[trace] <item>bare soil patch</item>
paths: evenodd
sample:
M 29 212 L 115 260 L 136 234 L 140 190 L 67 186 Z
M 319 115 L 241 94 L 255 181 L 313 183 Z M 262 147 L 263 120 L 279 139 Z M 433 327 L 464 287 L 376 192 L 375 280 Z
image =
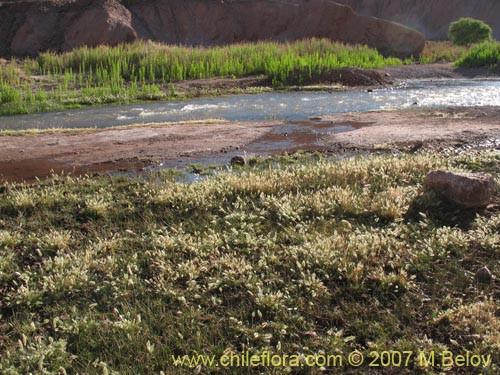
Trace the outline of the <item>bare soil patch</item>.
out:
M 330 152 L 343 152 L 347 149 L 365 151 L 398 149 L 405 148 L 442 150 L 447 147 L 460 147 L 485 139 L 500 139 L 500 107 L 480 107 L 476 108 L 418 109 L 395 111 L 384 111 L 315 117 L 308 121 L 292 124 L 280 122 L 202 124 L 185 124 L 117 129 L 81 134 L 41 134 L 21 136 L 0 136 L 0 179 L 7 181 L 31 180 L 36 177 L 45 177 L 53 171 L 79 174 L 96 171 L 135 169 L 160 161 L 166 166 L 173 167 L 202 162 L 226 163 L 233 156 L 240 153 L 260 155 L 273 155 L 300 150 Z
M 449 79 L 472 78 L 489 78 L 498 77 L 500 73 L 484 68 L 455 68 L 452 63 L 434 63 L 432 64 L 415 64 L 385 67 L 380 69 L 371 69 L 349 68 L 337 69 L 321 75 L 313 75 L 307 82 L 301 81 L 299 85 L 342 85 L 344 89 L 380 88 L 394 85 L 406 80 L 415 79 Z M 272 83 L 268 78 L 251 76 L 240 78 L 218 78 L 182 81 L 173 85 L 177 90 L 186 91 L 212 92 L 217 90 L 221 92 L 231 92 L 237 89 L 243 90 L 255 87 L 271 87 Z
M 421 64 L 416 63 L 416 64 L 386 67 L 375 70 L 394 81 L 399 81 L 413 79 L 449 79 L 472 78 L 483 78 L 498 77 L 499 73 L 486 68 L 464 68 L 454 67 L 452 63 L 443 63 Z
M 325 121 L 343 123 L 347 120 L 359 123 L 367 123 L 371 124 L 352 131 L 327 136 L 327 142 L 335 142 L 343 146 L 365 148 L 396 147 L 403 145 L 413 146 L 420 142 L 428 148 L 442 148 L 476 142 L 481 139 L 500 136 L 500 107 L 455 107 L 453 108 L 423 109 L 413 109 L 397 111 L 382 111 L 318 117 L 319 121 Z

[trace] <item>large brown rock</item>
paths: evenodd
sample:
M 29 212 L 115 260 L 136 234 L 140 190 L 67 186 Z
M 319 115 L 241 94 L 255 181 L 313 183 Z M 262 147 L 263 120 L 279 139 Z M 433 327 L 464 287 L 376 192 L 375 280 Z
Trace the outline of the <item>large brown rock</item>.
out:
M 22 1 L 11 4 L 0 5 L 0 55 L 13 54 L 33 54 L 47 49 L 64 50 L 83 45 L 115 44 L 136 39 L 150 39 L 170 43 L 200 45 L 208 45 L 261 40 L 292 40 L 314 37 L 324 37 L 348 43 L 366 44 L 385 53 L 403 57 L 419 54 L 423 50 L 424 40 L 421 34 L 405 26 L 375 18 L 357 15 L 352 9 L 329 0 L 258 0 L 246 1 L 228 0 L 224 1 L 204 0 L 54 0 L 41 3 Z
M 68 1 L 50 1 L 42 5 L 24 4 L 25 12 L 23 12 L 23 1 L 11 6 L 11 15 L 2 15 L 4 7 L 0 7 L 0 19 L 10 18 L 16 26 L 3 32 L 5 40 L 9 40 L 9 32 L 12 39 L 9 52 L 15 55 L 32 55 L 48 49 L 63 51 L 84 45 L 95 46 L 102 44 L 112 45 L 137 39 L 137 34 L 132 26 L 132 16 L 129 10 L 116 0 L 90 0 Z M 1 51 L 9 50 L 1 41 Z
M 132 25 L 132 16 L 130 11 L 118 2 L 113 0 L 107 0 L 103 1 L 97 0 L 75 20 L 64 33 L 66 39 L 61 49 L 70 50 L 81 45 L 96 46 L 101 44 L 114 45 L 124 42 L 130 42 L 136 40 L 138 36 Z
M 425 189 L 433 191 L 458 204 L 467 208 L 478 208 L 485 207 L 489 204 L 494 192 L 494 180 L 491 174 L 483 173 L 454 173 L 442 171 L 431 171 L 425 178 Z
M 241 1 L 206 1 L 201 0 L 165 2 L 151 0 L 130 2 L 129 7 L 134 15 L 134 25 L 141 37 L 158 40 L 169 43 L 184 43 L 197 45 L 224 44 L 245 41 L 268 40 L 294 40 L 315 37 L 324 37 L 354 44 L 366 44 L 383 52 L 401 56 L 417 55 L 423 50 L 424 40 L 422 35 L 409 28 L 390 22 L 370 17 L 359 16 L 350 8 L 328 0 L 297 0 L 277 1 L 263 0 Z
M 496 0 L 384 0 L 335 0 L 339 3 L 351 6 L 354 10 L 360 14 L 372 16 L 390 20 L 403 24 L 416 29 L 423 33 L 427 39 L 447 39 L 449 24 L 461 17 L 470 17 L 482 20 L 489 24 L 493 29 L 495 38 L 500 40 L 500 1 Z
M 46 49 L 51 40 L 54 28 L 57 27 L 58 22 L 58 18 L 57 14 L 49 13 L 45 14 L 31 11 L 14 35 L 11 45 L 11 50 L 13 54 L 19 55 L 31 54 L 41 50 Z

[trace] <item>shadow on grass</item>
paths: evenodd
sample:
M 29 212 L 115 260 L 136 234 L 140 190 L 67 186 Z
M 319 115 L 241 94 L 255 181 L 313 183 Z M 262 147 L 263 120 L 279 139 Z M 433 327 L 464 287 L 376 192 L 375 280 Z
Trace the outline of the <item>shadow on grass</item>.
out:
M 421 220 L 423 213 L 432 224 L 439 227 L 443 226 L 457 227 L 463 230 L 469 230 L 478 213 L 485 211 L 481 209 L 474 208 L 468 209 L 454 203 L 441 196 L 429 191 L 421 194 L 414 199 L 405 215 L 405 220 L 412 222 L 417 222 Z

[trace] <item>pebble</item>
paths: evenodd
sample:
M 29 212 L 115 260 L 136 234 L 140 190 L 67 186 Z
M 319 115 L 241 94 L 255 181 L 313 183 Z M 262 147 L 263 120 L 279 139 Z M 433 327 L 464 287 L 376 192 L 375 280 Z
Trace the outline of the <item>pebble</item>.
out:
M 491 282 L 492 280 L 492 274 L 490 270 L 486 267 L 483 267 L 478 270 L 477 271 L 475 275 L 476 279 L 479 283 L 483 283 L 486 284 Z
M 230 163 L 232 165 L 239 165 L 243 166 L 246 164 L 246 160 L 244 156 L 238 155 L 231 158 Z

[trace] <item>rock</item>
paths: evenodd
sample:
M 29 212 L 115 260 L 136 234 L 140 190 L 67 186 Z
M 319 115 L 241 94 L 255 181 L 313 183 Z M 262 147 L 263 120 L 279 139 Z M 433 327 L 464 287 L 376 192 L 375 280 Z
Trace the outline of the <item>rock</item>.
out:
M 425 179 L 425 189 L 431 190 L 460 205 L 466 208 L 480 208 L 485 207 L 489 204 L 494 192 L 494 180 L 492 175 L 485 173 L 453 173 L 438 170 L 428 173 Z
M 246 159 L 244 156 L 238 155 L 231 158 L 230 163 L 233 166 L 237 165 L 244 166 L 246 163 Z
M 137 24 L 147 25 L 147 30 L 137 30 L 141 37 L 155 39 L 169 43 L 206 44 L 225 44 L 244 41 L 269 40 L 294 40 L 315 37 L 324 37 L 349 43 L 366 44 L 383 52 L 402 56 L 418 55 L 422 50 L 425 42 L 423 36 L 414 30 L 395 23 L 371 17 L 359 16 L 349 7 L 327 0 L 291 0 L 277 1 L 263 0 L 216 2 L 208 0 L 188 1 L 182 0 L 162 1 L 158 0 L 147 2 L 136 0 L 129 2 L 128 7 L 135 16 Z
M 46 49 L 49 44 L 55 27 L 57 26 L 58 18 L 56 14 L 42 14 L 31 11 L 25 21 L 17 30 L 13 37 L 11 44 L 11 53 L 22 55 L 29 54 L 33 54 L 40 50 Z
M 64 31 L 65 39 L 62 50 L 70 50 L 81 45 L 96 46 L 103 44 L 110 45 L 115 45 L 124 42 L 130 42 L 136 40 L 138 37 L 136 32 L 132 26 L 132 16 L 130 11 L 117 1 L 113 0 L 106 0 L 104 1 L 96 0 L 90 8 L 84 12 Z
M 94 46 L 105 44 L 115 45 L 119 43 L 133 41 L 138 37 L 132 25 L 132 13 L 117 0 L 81 0 L 77 1 L 63 0 L 46 1 L 43 7 L 29 2 L 24 2 L 0 7 L 0 19 L 8 21 L 10 28 L 4 28 L 0 24 L 0 54 L 33 55 L 41 51 L 50 50 L 64 51 L 83 45 Z
M 159 41 L 172 44 L 209 45 L 262 40 L 296 40 L 306 38 L 326 38 L 352 44 L 366 44 L 383 52 L 401 57 L 418 56 L 423 49 L 425 41 L 423 35 L 412 29 L 399 24 L 372 17 L 360 16 L 349 7 L 327 0 L 285 0 L 281 1 L 263 0 L 218 2 L 211 0 L 145 0 L 48 0 L 42 3 L 26 1 L 0 4 L 0 55 L 19 54 L 32 54 L 49 49 L 59 51 L 83 45 L 114 44 L 139 39 Z
M 423 141 L 419 140 L 414 142 L 411 145 L 409 149 L 409 151 L 414 153 L 416 152 L 424 146 Z
M 483 0 L 479 1 L 463 0 L 335 0 L 336 2 L 350 6 L 360 14 L 376 17 L 389 20 L 403 24 L 416 29 L 425 35 L 426 39 L 439 40 L 446 40 L 448 37 L 448 32 L 449 24 L 461 17 L 470 17 L 482 20 L 489 24 L 493 28 L 494 38 L 500 39 L 500 2 L 497 0 Z
M 486 284 L 491 282 L 492 280 L 492 274 L 490 270 L 486 267 L 482 267 L 476 272 L 475 277 L 478 282 Z

